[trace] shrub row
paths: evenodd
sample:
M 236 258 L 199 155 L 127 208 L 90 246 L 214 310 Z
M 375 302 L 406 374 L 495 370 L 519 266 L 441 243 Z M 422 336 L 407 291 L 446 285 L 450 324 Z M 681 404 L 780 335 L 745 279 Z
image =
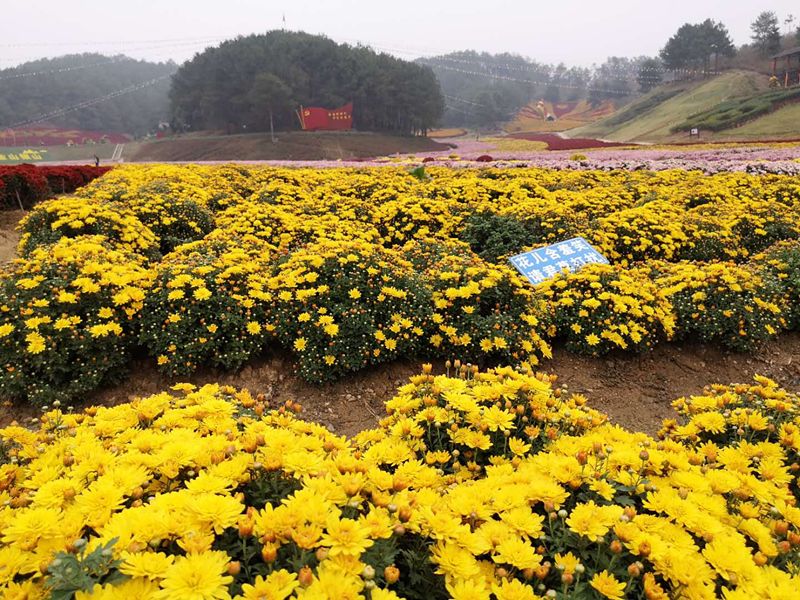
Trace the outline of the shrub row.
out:
M 582 397 L 554 387 L 555 378 L 507 367 L 486 372 L 462 368 L 453 376 L 433 375 L 427 366 L 386 403 L 387 416 L 377 427 L 347 439 L 296 417 L 296 403 L 273 410 L 247 392 L 214 384 L 198 389 L 188 385 L 112 407 L 95 407 L 79 414 L 57 409 L 44 413 L 36 430 L 11 425 L 0 432 L 0 596 L 11 598 L 318 598 L 388 600 L 493 600 L 665 598 L 787 599 L 797 597 L 800 536 L 797 477 L 800 442 L 800 399 L 763 377 L 750 384 L 717 386 L 673 404 L 686 423 L 666 422 L 658 440 L 611 424 Z
M 0 166 L 0 207 L 14 209 L 29 209 L 36 203 L 59 194 L 71 193 L 109 171 L 110 167 L 72 166 L 48 166 L 40 167 L 32 165 L 19 165 L 15 166 Z
M 706 178 L 683 172 L 646 173 L 556 172 L 539 169 L 461 171 L 440 169 L 427 181 L 395 169 L 309 171 L 305 170 L 152 166 L 119 168 L 81 190 L 80 195 L 42 203 L 21 223 L 20 259 L 5 269 L 0 300 L 0 327 L 9 334 L 0 345 L 0 378 L 7 382 L 4 395 L 46 402 L 55 397 L 74 397 L 122 373 L 126 355 L 141 344 L 169 377 L 184 376 L 203 366 L 234 370 L 269 346 L 294 352 L 302 377 L 323 382 L 400 356 L 467 357 L 475 364 L 515 364 L 548 355 L 550 340 L 561 339 L 574 351 L 600 354 L 616 349 L 643 350 L 664 339 L 700 339 L 736 350 L 749 350 L 784 329 L 798 327 L 798 206 L 800 187 L 787 177 L 734 175 Z M 590 266 L 533 288 L 506 263 L 509 253 L 583 234 L 613 262 L 610 266 Z M 46 351 L 57 355 L 51 366 L 28 359 Z

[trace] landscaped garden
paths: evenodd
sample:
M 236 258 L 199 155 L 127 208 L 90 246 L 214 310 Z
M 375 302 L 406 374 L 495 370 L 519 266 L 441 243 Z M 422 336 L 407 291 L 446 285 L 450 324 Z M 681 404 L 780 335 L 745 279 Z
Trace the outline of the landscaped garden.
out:
M 800 184 L 782 169 L 730 169 L 728 157 L 714 169 L 592 169 L 590 158 L 572 157 L 582 169 L 431 166 L 411 172 L 397 166 L 317 169 L 252 166 L 129 166 L 116 168 L 71 195 L 38 203 L 22 221 L 18 258 L 5 266 L 0 285 L 0 397 L 43 408 L 37 425 L 0 428 L 0 589 L 7 597 L 74 597 L 311 598 L 790 598 L 799 584 L 800 512 L 796 506 L 800 422 L 798 397 L 765 378 L 717 386 L 675 402 L 675 415 L 655 437 L 617 427 L 583 395 L 566 392 L 536 366 L 555 346 L 578 354 L 641 353 L 673 340 L 691 340 L 745 354 L 800 326 Z M 161 393 L 112 406 L 84 406 L 97 390 L 125 380 L 135 359 L 147 361 L 176 383 L 204 368 L 234 371 L 267 352 L 282 352 L 303 379 L 319 385 L 402 359 L 419 362 L 419 374 L 398 389 L 379 425 L 348 439 L 301 418 L 297 401 L 276 406 L 244 389 L 177 384 Z M 611 262 L 556 274 L 535 287 L 509 264 L 509 256 L 580 235 Z

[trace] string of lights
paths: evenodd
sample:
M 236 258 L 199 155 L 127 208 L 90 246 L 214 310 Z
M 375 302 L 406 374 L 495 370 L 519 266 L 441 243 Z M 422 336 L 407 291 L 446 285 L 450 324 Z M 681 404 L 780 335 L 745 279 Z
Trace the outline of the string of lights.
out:
M 581 86 L 557 82 L 555 81 L 524 79 L 502 75 L 493 74 L 484 72 L 471 71 L 454 67 L 441 65 L 437 65 L 437 67 L 445 70 L 473 76 L 484 77 L 496 80 L 553 87 L 561 89 L 573 89 L 599 93 L 623 96 L 628 96 L 633 94 L 633 90 L 624 90 L 609 88 L 602 88 L 587 86 Z
M 102 66 L 116 64 L 130 59 L 127 57 L 115 57 L 108 60 L 84 65 L 79 65 L 48 70 L 17 73 L 10 75 L 0 76 L 0 81 L 19 79 L 38 76 L 53 75 Z

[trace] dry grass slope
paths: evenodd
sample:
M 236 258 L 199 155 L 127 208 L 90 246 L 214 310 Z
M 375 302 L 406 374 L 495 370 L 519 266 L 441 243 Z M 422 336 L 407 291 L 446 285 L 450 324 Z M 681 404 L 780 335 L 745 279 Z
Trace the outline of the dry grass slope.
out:
M 672 97 L 632 120 L 618 125 L 609 125 L 607 119 L 591 125 L 569 131 L 570 136 L 587 136 L 619 141 L 635 141 L 656 142 L 674 139 L 671 128 L 686 119 L 689 115 L 706 110 L 730 98 L 747 95 L 766 87 L 767 81 L 765 76 L 753 72 L 733 71 L 696 85 L 685 91 Z

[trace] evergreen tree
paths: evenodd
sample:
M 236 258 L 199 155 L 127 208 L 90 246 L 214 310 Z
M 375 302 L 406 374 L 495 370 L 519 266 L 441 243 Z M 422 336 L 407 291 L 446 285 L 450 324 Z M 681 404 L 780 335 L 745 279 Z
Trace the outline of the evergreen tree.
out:
M 638 70 L 638 60 L 621 57 L 609 57 L 604 63 L 595 69 L 590 83 L 589 100 L 594 106 L 608 100 L 620 100 L 627 96 L 633 95 L 635 90 L 633 84 Z
M 669 40 L 659 55 L 668 69 L 690 69 L 701 70 L 706 73 L 711 70 L 713 58 L 714 71 L 718 69 L 718 57 L 724 56 L 729 57 L 734 55 L 736 51 L 727 29 L 722 23 L 708 19 L 698 24 L 683 24 Z
M 660 84 L 663 80 L 664 69 L 662 61 L 657 58 L 647 58 L 641 61 L 637 75 L 637 81 L 641 93 L 647 93 Z
M 155 80 L 153 84 L 92 105 L 81 110 L 71 110 L 47 118 L 45 123 L 58 127 L 143 135 L 156 129 L 160 121 L 166 121 L 169 117 L 168 91 L 170 84 L 169 76 L 177 69 L 175 63 L 154 63 L 137 60 L 124 56 L 106 56 L 95 53 L 85 53 L 38 60 L 0 71 L 0 129 L 73 107 L 89 100 L 98 99 L 117 91 Z
M 354 105 L 354 125 L 357 129 L 386 131 L 411 134 L 424 133 L 439 121 L 444 105 L 438 82 L 429 68 L 375 52 L 369 48 L 336 43 L 322 36 L 279 30 L 226 41 L 217 47 L 207 49 L 182 66 L 174 77 L 170 95 L 174 122 L 192 129 L 268 130 L 270 109 L 275 127 L 284 129 L 298 127 L 293 109 L 296 105 L 337 107 L 351 101 Z
M 774 12 L 770 11 L 764 11 L 758 15 L 756 19 L 751 25 L 751 29 L 752 33 L 751 38 L 762 55 L 766 56 L 779 52 L 781 47 L 781 37 L 778 18 Z

